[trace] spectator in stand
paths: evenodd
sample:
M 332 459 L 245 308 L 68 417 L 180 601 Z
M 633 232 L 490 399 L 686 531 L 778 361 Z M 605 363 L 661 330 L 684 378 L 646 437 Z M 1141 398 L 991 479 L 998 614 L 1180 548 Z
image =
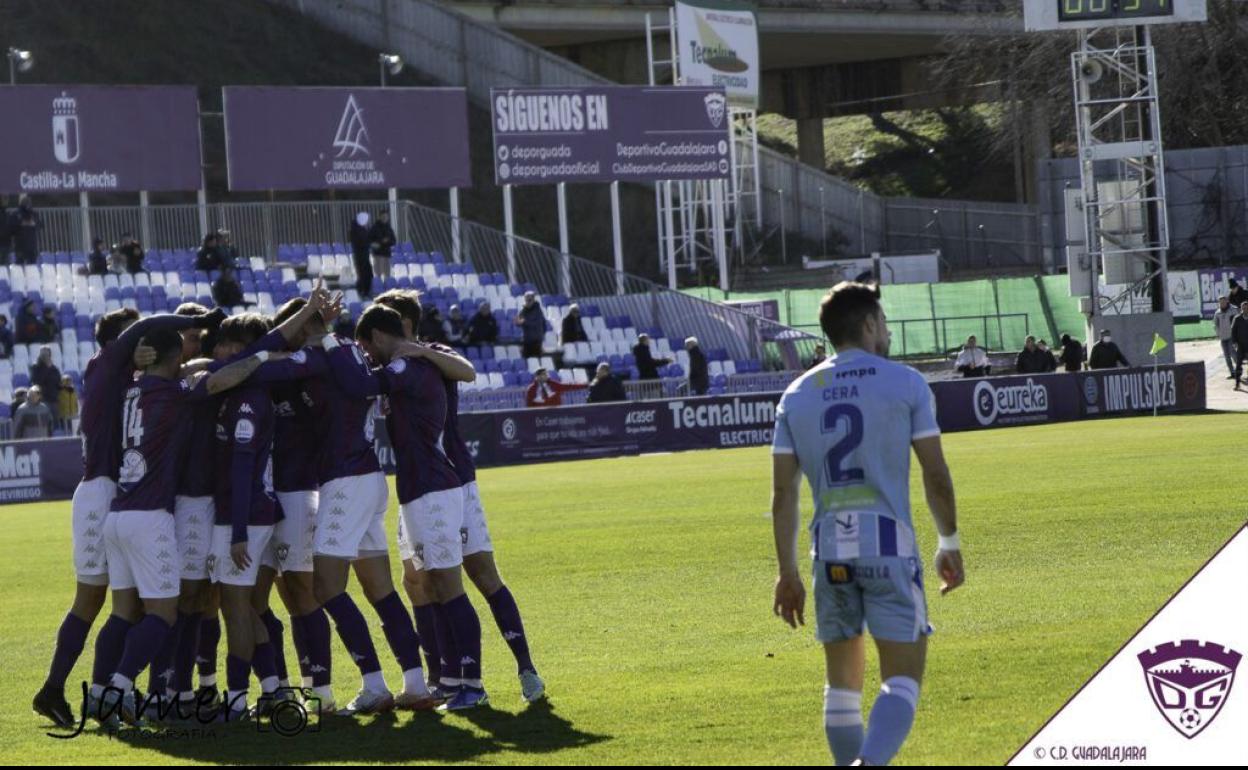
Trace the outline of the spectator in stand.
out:
M 54 342 L 59 339 L 60 327 L 56 318 L 55 309 L 50 305 L 45 304 L 40 322 L 43 328 L 39 342 Z
M 497 342 L 499 331 L 497 320 L 493 316 L 488 302 L 483 302 L 478 307 L 477 311 L 468 322 L 468 345 L 474 345 L 487 344 L 492 345 Z
M 14 390 L 14 399 L 10 407 L 10 415 L 14 415 L 19 407 L 25 403 L 28 395 L 28 388 L 24 387 L 19 387 Z
M 968 337 L 965 345 L 959 353 L 955 362 L 955 369 L 966 378 L 989 376 L 991 369 L 990 362 L 985 351 L 977 345 L 977 338 L 973 335 Z
M 1228 281 L 1228 300 L 1231 307 L 1237 309 L 1246 301 L 1248 301 L 1248 292 L 1243 287 L 1239 285 L 1236 279 L 1230 278 Z
M 522 354 L 525 358 L 540 357 L 543 351 L 543 343 L 547 325 L 543 310 L 533 291 L 527 291 L 524 295 L 524 304 L 514 320 L 515 324 L 522 327 Z
M 444 335 L 451 346 L 461 347 L 466 344 L 467 334 L 467 321 L 463 316 L 459 304 L 452 304 L 449 309 L 448 317 L 443 323 Z
M 104 242 L 102 238 L 95 237 L 92 242 L 92 250 L 88 256 L 88 262 L 86 272 L 90 275 L 106 275 L 109 271 L 109 265 L 110 255 L 109 251 L 104 248 Z
M 145 253 L 140 244 L 130 233 L 125 233 L 122 237 L 118 251 L 124 260 L 126 272 L 133 274 L 145 271 L 143 265 Z
M 238 251 L 232 242 L 231 232 L 226 229 L 219 229 L 217 233 L 220 258 L 223 264 L 231 266 L 234 270 L 238 270 Z
M 1219 308 L 1213 314 L 1214 325 L 1228 369 L 1229 375 L 1227 379 L 1235 379 L 1235 347 L 1231 332 L 1232 325 L 1237 314 L 1237 309 L 1232 308 L 1226 295 L 1218 297 Z
M 429 306 L 424 311 L 420 320 L 417 335 L 423 342 L 432 343 L 447 344 L 448 340 L 445 331 L 442 318 L 437 307 Z
M 589 384 L 589 390 L 587 402 L 592 404 L 624 401 L 628 400 L 626 392 L 621 382 L 612 374 L 608 363 L 603 362 L 597 365 L 595 377 Z
M 356 324 L 349 310 L 344 310 L 336 322 L 333 329 L 334 334 L 350 339 L 354 339 L 354 335 Z
M 397 239 L 394 231 L 389 222 L 389 214 L 388 210 L 383 210 L 378 216 L 369 233 L 370 245 L 374 259 L 376 272 L 383 282 L 390 277 L 390 262 L 393 248 Z
M 8 320 L 7 315 L 0 314 L 0 359 L 9 359 L 12 355 L 14 340 L 12 330 L 8 328 Z
M 588 342 L 588 337 L 584 329 L 578 304 L 573 303 L 569 306 L 568 311 L 562 320 L 561 339 L 561 345 L 578 342 Z
M 651 380 L 659 378 L 658 367 L 672 363 L 670 359 L 654 359 L 650 350 L 650 338 L 648 334 L 643 333 L 638 336 L 638 342 L 632 349 L 636 367 L 638 368 L 640 380 Z
M 212 284 L 212 295 L 216 306 L 224 308 L 229 308 L 244 305 L 244 295 L 241 285 L 238 281 L 230 264 L 226 263 L 222 267 L 220 277 Z
M 49 407 L 53 408 L 59 403 L 58 398 L 61 382 L 61 373 L 52 360 L 52 348 L 46 345 L 41 348 L 35 363 L 31 365 L 29 372 L 32 385 L 39 386 L 42 393 L 50 394 Z
M 15 328 L 16 343 L 21 344 L 29 344 L 42 341 L 40 338 L 45 331 L 41 322 L 34 309 L 35 301 L 27 298 L 22 304 L 16 317 Z
M 368 213 L 362 211 L 357 213 L 355 220 L 351 224 L 349 236 L 356 276 L 356 291 L 362 299 L 372 296 L 372 283 L 373 273 L 370 255 L 370 231 L 368 225 L 370 217 Z
M 1043 373 L 1048 373 L 1056 371 L 1058 363 L 1056 358 L 1045 340 L 1042 339 L 1037 342 L 1037 347 L 1043 357 L 1044 365 Z
M 685 340 L 685 348 L 688 354 L 690 368 L 688 374 L 690 394 L 695 395 L 703 395 L 709 390 L 709 379 L 707 359 L 695 337 L 690 337 Z
M 1062 351 L 1059 360 L 1064 367 L 1066 372 L 1077 372 L 1081 370 L 1084 357 L 1084 353 L 1083 346 L 1075 339 L 1068 334 L 1061 335 Z
M 1248 358 L 1248 300 L 1240 305 L 1240 313 L 1232 323 L 1232 340 L 1236 350 L 1236 364 L 1234 373 L 1235 381 L 1235 390 L 1239 392 L 1241 382 L 1244 360 Z
M 824 344 L 820 343 L 815 345 L 815 351 L 813 356 L 808 363 L 807 369 L 813 368 L 823 363 L 827 359 L 826 347 Z
M 1115 368 L 1120 362 L 1123 367 L 1130 367 L 1129 363 L 1118 347 L 1113 341 L 1109 329 L 1102 329 L 1099 341 L 1092 346 L 1089 355 L 1089 369 L 1094 370 Z
M 1042 373 L 1048 371 L 1046 367 L 1048 363 L 1046 355 L 1038 348 L 1035 337 L 1030 335 L 1025 338 L 1025 345 L 1016 358 L 1016 371 L 1020 374 Z
M 12 251 L 12 236 L 9 226 L 9 220 L 10 214 L 8 206 L 7 196 L 0 195 L 0 265 L 7 265 Z
M 585 389 L 588 385 L 566 384 L 550 379 L 548 372 L 545 368 L 538 368 L 534 374 L 534 379 L 526 391 L 526 403 L 528 407 L 556 407 L 562 405 L 562 396 L 563 392 Z
M 195 270 L 210 272 L 222 269 L 223 261 L 219 245 L 219 240 L 216 233 L 208 233 L 204 238 L 200 249 L 198 250 L 194 266 Z
M 62 375 L 58 399 L 58 406 L 57 411 L 61 420 L 71 420 L 79 417 L 79 402 L 77 392 L 69 375 Z
M 50 438 L 54 416 L 47 404 L 42 402 L 42 393 L 39 385 L 32 385 L 28 390 L 25 401 L 13 414 L 13 435 L 15 439 Z
M 38 212 L 34 210 L 28 195 L 24 194 L 19 197 L 19 206 L 8 215 L 8 231 L 12 241 L 17 264 L 36 264 L 39 252 L 39 232 L 42 228 L 42 223 Z

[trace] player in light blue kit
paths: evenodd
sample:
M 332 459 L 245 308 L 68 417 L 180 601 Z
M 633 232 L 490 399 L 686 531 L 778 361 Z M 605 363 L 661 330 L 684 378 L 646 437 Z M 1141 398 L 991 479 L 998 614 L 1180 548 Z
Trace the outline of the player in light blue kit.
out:
M 794 628 L 804 623 L 805 592 L 797 563 L 799 470 L 812 487 L 815 511 L 811 527 L 817 638 L 824 644 L 827 668 L 824 714 L 826 736 L 837 764 L 887 764 L 899 750 L 913 723 L 923 671 L 929 627 L 909 500 L 910 450 L 912 446 L 922 468 L 927 501 L 940 537 L 935 561 L 943 595 L 964 583 L 952 481 L 943 455 L 931 393 L 923 377 L 915 369 L 887 360 L 889 334 L 877 287 L 842 281 L 821 302 L 820 325 L 838 353 L 805 373 L 785 391 L 778 406 L 773 447 L 773 522 L 779 569 L 773 611 Z M 864 630 L 869 629 L 879 651 L 882 685 L 864 732 L 861 705 L 865 660 Z

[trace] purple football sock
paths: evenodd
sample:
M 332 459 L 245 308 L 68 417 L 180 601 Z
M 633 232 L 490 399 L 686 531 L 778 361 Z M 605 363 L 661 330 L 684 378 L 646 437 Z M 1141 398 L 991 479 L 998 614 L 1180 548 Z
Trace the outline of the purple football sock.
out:
M 459 657 L 456 648 L 451 622 L 444 605 L 439 602 L 432 605 L 435 617 L 435 631 L 440 658 L 440 675 L 439 682 L 445 682 L 451 685 L 457 685 L 460 677 Z
M 413 605 L 413 611 L 416 629 L 425 654 L 426 670 L 431 681 L 436 682 L 440 679 L 441 665 L 439 654 L 438 633 L 436 627 L 436 612 L 434 603 L 423 605 Z
M 110 615 L 96 638 L 92 679 L 93 685 L 108 686 L 112 675 L 117 669 L 124 650 L 127 636 L 133 624 L 115 615 Z
M 91 624 L 70 612 L 64 618 L 58 631 L 55 650 L 44 687 L 62 692 L 67 679 L 84 648 Z
M 227 654 L 226 662 L 227 682 L 228 692 L 237 693 L 243 693 L 244 695 L 238 702 L 232 702 L 228 704 L 229 708 L 236 710 L 242 708 L 247 704 L 245 694 L 249 684 L 251 666 L 249 661 L 232 654 Z
M 177 641 L 186 622 L 184 613 L 178 612 L 176 621 L 151 663 L 149 671 L 148 688 L 148 694 L 158 694 L 163 696 L 166 690 L 173 687 L 173 662 L 176 651 Z
M 175 645 L 172 687 L 178 693 L 193 691 L 193 675 L 196 652 L 199 642 L 199 634 L 203 619 L 202 613 L 187 613 L 185 622 L 181 625 Z
M 293 615 L 290 618 L 291 636 L 296 653 L 298 666 L 301 678 L 308 678 L 312 676 L 310 669 L 310 660 L 307 647 L 303 616 Z
M 270 677 L 281 678 L 277 670 L 276 655 L 272 641 L 256 644 L 253 651 L 251 666 L 261 684 Z
M 313 680 L 313 685 L 317 687 L 330 685 L 332 669 L 330 627 L 326 614 L 322 608 L 318 608 L 313 612 L 301 617 L 301 621 L 304 629 L 308 660 L 308 668 Z
M 284 636 L 284 626 L 270 608 L 265 611 L 260 617 L 265 626 L 269 636 L 269 641 L 272 647 L 277 678 L 285 682 L 288 678 L 288 671 L 285 657 Z
M 132 627 L 127 635 L 122 656 L 115 673 L 132 681 L 151 663 L 171 631 L 171 625 L 157 615 L 148 614 L 137 624 Z
M 372 604 L 381 620 L 386 639 L 402 670 L 407 671 L 421 668 L 420 640 L 412 620 L 397 592 L 393 592 Z
M 451 626 L 456 650 L 458 654 L 460 677 L 466 685 L 479 687 L 481 676 L 481 626 L 476 611 L 465 593 L 443 604 Z
M 215 675 L 216 671 L 217 651 L 221 636 L 221 623 L 218 615 L 214 614 L 203 618 L 200 627 L 200 635 L 196 658 L 198 673 L 200 677 Z
M 352 658 L 364 675 L 380 671 L 381 666 L 364 617 L 350 596 L 344 592 L 334 597 L 325 603 L 324 608 L 333 620 L 339 636 Z
M 528 670 L 536 672 L 531 657 L 520 613 L 514 598 L 505 585 L 486 599 L 501 633 L 513 653 L 520 673 Z

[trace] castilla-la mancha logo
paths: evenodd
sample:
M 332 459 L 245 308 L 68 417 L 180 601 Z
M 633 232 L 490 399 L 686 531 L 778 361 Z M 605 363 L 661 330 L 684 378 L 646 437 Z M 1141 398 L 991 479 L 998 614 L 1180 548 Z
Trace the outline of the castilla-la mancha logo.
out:
M 1242 657 L 1240 653 L 1218 644 L 1187 640 L 1159 645 L 1153 649 L 1139 653 L 1137 657 L 1143 668 L 1149 692 L 1158 710 L 1179 733 L 1191 740 L 1216 718 L 1231 692 L 1235 670 Z
M 52 127 L 54 155 L 61 164 L 71 164 L 78 160 L 81 149 L 76 100 L 63 91 L 60 97 L 53 99 L 53 112 Z

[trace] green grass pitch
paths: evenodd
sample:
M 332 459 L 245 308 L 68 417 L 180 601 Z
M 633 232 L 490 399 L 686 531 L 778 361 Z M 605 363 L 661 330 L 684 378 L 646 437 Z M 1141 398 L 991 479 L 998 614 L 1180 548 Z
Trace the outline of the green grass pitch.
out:
M 92 732 L 71 740 L 50 739 L 28 705 L 49 661 L 55 631 L 72 595 L 67 502 L 4 507 L 0 567 L 0 762 L 40 764 L 309 763 L 829 763 L 821 725 L 822 657 L 809 628 L 793 633 L 769 613 L 774 570 L 769 519 L 770 457 L 765 447 L 485 470 L 480 481 L 503 573 L 521 605 L 538 666 L 549 684 L 549 706 L 523 709 L 512 660 L 482 599 L 470 592 L 483 620 L 486 680 L 495 709 L 460 715 L 388 715 L 360 721 L 326 718 L 319 733 L 283 739 L 246 725 L 196 739 L 122 741 Z M 898 764 L 1003 763 L 1246 519 L 1234 493 L 1236 436 L 1248 425 L 1248 415 L 1210 414 L 1076 423 L 948 435 L 945 441 L 957 491 L 969 582 L 949 597 L 936 597 L 927 565 L 931 621 L 936 626 L 916 726 L 897 760 Z M 336 694 L 345 703 L 358 685 L 358 676 L 335 638 Z M 934 532 L 914 475 L 915 517 L 924 555 L 934 551 Z M 371 609 L 365 607 L 392 688 L 400 679 Z M 71 680 L 74 686 L 89 674 L 93 636 Z M 870 703 L 879 680 L 868 674 L 866 701 Z

